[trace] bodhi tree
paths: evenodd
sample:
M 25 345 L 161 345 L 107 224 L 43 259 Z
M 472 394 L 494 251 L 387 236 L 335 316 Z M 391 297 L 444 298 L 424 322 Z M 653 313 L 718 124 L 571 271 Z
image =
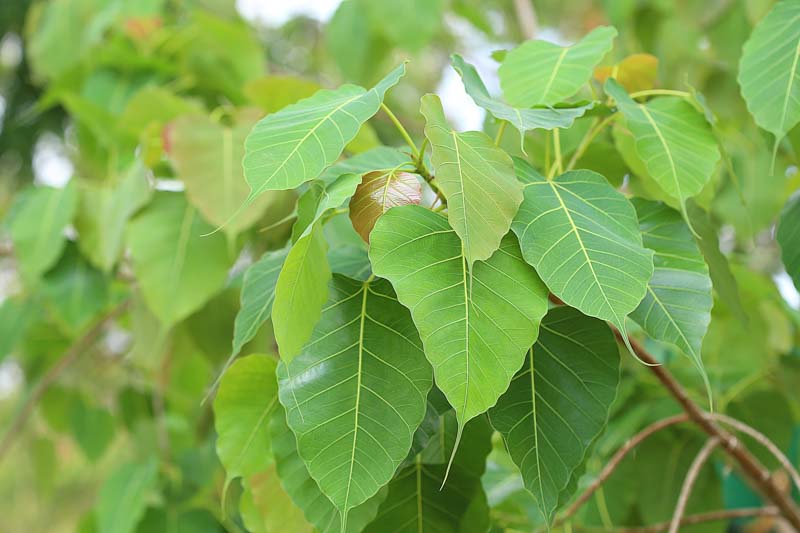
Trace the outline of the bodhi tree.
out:
M 343 1 L 327 25 L 301 19 L 256 35 L 226 3 L 57 0 L 35 4 L 27 13 L 22 81 L 42 92 L 34 94 L 36 120 L 14 108 L 3 126 L 64 139 L 75 170 L 67 183 L 22 185 L 34 169 L 7 170 L 4 258 L 13 281 L 0 307 L 0 374 L 21 375 L 0 448 L 4 470 L 15 456 L 36 474 L 29 486 L 1 477 L 0 489 L 32 498 L 42 492 L 61 507 L 56 488 L 71 487 L 82 497 L 55 525 L 100 533 L 167 531 L 337 532 L 650 531 L 800 530 L 800 316 L 791 299 L 800 285 L 800 183 L 800 1 L 721 3 L 713 8 L 592 2 L 580 25 L 568 6 L 514 2 L 484 16 L 479 2 Z M 492 42 L 521 41 L 485 57 L 455 41 L 454 19 Z M 454 107 L 452 94 L 434 94 L 426 78 L 442 63 L 468 99 Z M 21 510 L 12 528 L 42 527 L 49 520 Z M 463 128 L 465 106 L 486 113 L 480 128 Z M 310 46 L 303 35 L 320 32 L 326 39 Z

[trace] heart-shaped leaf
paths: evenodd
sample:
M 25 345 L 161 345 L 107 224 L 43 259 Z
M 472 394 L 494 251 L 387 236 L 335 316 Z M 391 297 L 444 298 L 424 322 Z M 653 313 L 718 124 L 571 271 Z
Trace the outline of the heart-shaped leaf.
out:
M 405 172 L 391 170 L 387 172 L 381 171 L 370 172 L 364 175 L 349 204 L 349 215 L 354 228 L 368 244 L 369 236 L 378 218 L 391 208 L 403 205 L 418 205 L 421 200 L 421 185 L 416 175 Z

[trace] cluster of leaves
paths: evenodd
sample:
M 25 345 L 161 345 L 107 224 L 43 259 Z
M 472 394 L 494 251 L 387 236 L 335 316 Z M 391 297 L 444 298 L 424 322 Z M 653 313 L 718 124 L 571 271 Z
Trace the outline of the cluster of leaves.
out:
M 800 198 L 789 198 L 800 182 L 796 172 L 800 114 L 800 3 L 786 0 L 749 18 L 743 7 L 706 22 L 718 57 L 731 60 L 738 75 L 693 72 L 704 92 L 673 76 L 681 47 L 655 59 L 655 43 L 634 44 L 636 29 L 654 13 L 607 5 L 605 17 L 621 29 L 598 24 L 570 47 L 535 39 L 494 54 L 502 97 L 493 96 L 473 65 L 456 53 L 448 58 L 470 99 L 487 112 L 486 131 L 455 131 L 438 96 L 429 93 L 403 106 L 400 95 L 418 64 L 396 61 L 395 49 L 418 56 L 436 39 L 447 7 L 443 1 L 343 2 L 328 25 L 324 41 L 345 78 L 365 83 L 328 89 L 301 77 L 269 74 L 263 44 L 226 2 L 58 0 L 35 5 L 27 15 L 26 54 L 34 81 L 46 87 L 37 110 L 64 109 L 72 120 L 66 136 L 76 174 L 64 187 L 33 186 L 16 193 L 4 222 L 21 290 L 0 304 L 0 358 L 12 354 L 30 383 L 45 383 L 32 442 L 41 477 L 62 459 L 53 435 L 69 434 L 86 460 L 111 464 L 81 530 L 114 533 L 178 530 L 321 531 L 498 531 L 549 526 L 589 473 L 637 428 L 676 409 L 614 337 L 638 336 L 703 402 L 760 428 L 783 449 L 800 448 L 797 387 L 799 315 L 787 306 L 765 273 L 782 266 L 800 288 Z M 586 525 L 636 524 L 668 519 L 682 478 L 702 440 L 693 432 L 675 430 L 648 442 L 577 519 Z M 699 511 L 743 505 L 756 496 L 723 468 L 703 473 Z M 490 37 L 496 31 L 475 2 L 453 0 L 452 11 Z M 76 342 L 82 359 L 68 378 L 49 385 Z M 720 251 L 719 223 L 730 228 L 734 264 Z M 683 15 L 678 12 L 661 28 L 670 45 Z M 89 348 L 83 346 L 112 318 L 118 327 Z M 420 116 L 425 124 L 419 145 L 407 130 Z M 728 57 L 732 32 L 744 48 Z M 553 5 L 542 18 L 565 16 Z M 130 445 L 114 448 L 122 432 Z

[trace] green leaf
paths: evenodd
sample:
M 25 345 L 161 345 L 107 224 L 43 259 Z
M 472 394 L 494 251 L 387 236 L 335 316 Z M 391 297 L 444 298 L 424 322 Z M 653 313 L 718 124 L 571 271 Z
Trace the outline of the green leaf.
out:
M 602 84 L 609 78 L 613 77 L 629 92 L 634 92 L 648 90 L 655 87 L 658 76 L 658 58 L 650 54 L 642 53 L 628 55 L 621 61 L 613 66 L 603 66 L 595 68 L 593 77 Z
M 24 338 L 38 311 L 38 307 L 32 299 L 19 296 L 13 297 L 5 298 L 0 304 L 0 362 L 15 349 L 20 340 Z
M 720 153 L 710 126 L 703 115 L 684 99 L 675 97 L 661 97 L 644 104 L 635 103 L 613 78 L 606 81 L 605 90 L 616 102 L 620 110 L 625 116 L 629 128 L 633 134 L 637 154 L 645 163 L 648 173 L 667 194 L 679 202 L 685 214 L 685 200 L 698 194 L 710 180 L 720 158 Z
M 743 47 L 739 69 L 738 80 L 742 95 L 750 112 L 759 126 L 775 135 L 776 143 L 800 122 L 800 4 L 793 0 L 786 0 L 777 3 L 772 9 L 758 24 Z
M 530 107 L 536 105 L 553 105 L 573 95 L 591 79 L 594 68 L 611 49 L 617 31 L 612 27 L 599 26 L 571 47 L 563 48 L 545 41 L 527 41 L 507 54 L 499 69 L 500 83 L 505 97 L 514 107 Z
M 113 440 L 116 428 L 115 420 L 112 414 L 104 407 L 88 403 L 83 397 L 78 396 L 76 401 L 69 407 L 69 428 L 81 450 L 89 461 L 96 462 L 101 458 Z
M 781 248 L 781 254 L 784 265 L 788 274 L 793 280 L 796 287 L 800 288 L 800 196 L 797 196 L 788 202 L 781 214 L 776 234 L 776 238 Z
M 513 460 L 520 469 L 526 487 L 535 497 L 544 522 L 550 523 L 574 473 L 583 463 L 592 444 L 605 427 L 619 380 L 619 351 L 614 337 L 607 325 L 599 320 L 588 317 L 569 307 L 559 307 L 551 310 L 543 320 L 538 340 L 530 351 L 522 368 L 515 376 L 508 390 L 489 413 L 491 423 L 502 435 Z
M 361 236 L 369 244 L 369 236 L 378 218 L 391 208 L 403 205 L 418 205 L 421 201 L 422 194 L 421 185 L 417 176 L 409 173 L 392 170 L 388 172 L 378 171 L 371 172 L 364 175 L 349 204 L 349 216 L 354 228 Z
M 299 533 L 312 533 L 315 528 L 306 520 L 302 509 L 296 505 L 281 485 L 281 481 L 277 473 L 276 465 L 272 464 L 264 471 L 250 477 L 245 485 L 245 489 L 240 501 L 244 523 L 251 533 L 270 533 L 284 531 L 289 531 Z
M 207 235 L 213 228 L 200 217 L 195 208 L 189 205 L 182 194 L 159 191 L 147 208 L 129 222 L 126 237 L 130 249 L 134 272 L 145 300 L 152 311 L 165 326 L 174 324 L 197 310 L 223 286 L 233 258 L 229 257 L 225 239 L 222 235 Z
M 230 367 L 223 377 L 213 405 L 216 432 L 218 436 L 216 443 L 217 454 L 226 471 L 227 482 L 238 477 L 248 478 L 265 470 L 272 461 L 270 454 L 270 437 L 268 426 L 270 418 L 277 405 L 277 384 L 275 374 L 276 363 L 271 357 L 264 355 L 252 355 L 239 359 Z
M 241 305 L 235 320 L 232 352 L 233 356 L 239 353 L 244 345 L 254 337 L 261 325 L 269 319 L 272 309 L 278 277 L 288 254 L 289 249 L 283 249 L 266 253 L 245 271 L 241 293 Z
M 303 509 L 306 518 L 323 533 L 339 533 L 341 529 L 341 517 L 339 511 L 321 491 L 316 481 L 311 477 L 305 464 L 298 453 L 296 437 L 287 424 L 285 411 L 280 404 L 270 423 L 273 450 L 277 471 L 284 489 L 296 505 Z M 387 490 L 384 486 L 373 496 L 361 504 L 351 509 L 348 515 L 347 533 L 361 532 L 365 525 L 373 520 L 378 510 L 378 506 L 386 499 Z
M 148 495 L 155 487 L 158 476 L 158 461 L 153 458 L 143 463 L 126 463 L 117 469 L 107 477 L 100 490 L 95 510 L 95 521 L 97 533 L 131 533 L 144 514 Z
M 484 472 L 487 456 L 491 450 L 491 429 L 484 416 L 470 422 L 464 429 L 464 442 L 455 454 L 447 483 L 443 485 L 447 472 L 446 464 L 426 464 L 418 454 L 411 465 L 400 471 L 388 486 L 389 492 L 386 501 L 382 504 L 374 521 L 365 529 L 365 533 L 379 533 L 390 531 L 401 533 L 416 533 L 422 531 L 449 533 L 470 530 L 471 522 L 477 518 L 469 512 L 476 498 L 486 499 L 481 484 L 481 476 Z M 446 443 L 445 457 L 451 455 L 457 443 L 456 438 L 455 421 L 452 417 L 442 418 L 441 430 L 435 437 Z M 484 521 L 488 522 L 488 516 L 484 516 Z
M 390 210 L 379 219 L 371 235 L 370 257 L 375 274 L 391 281 L 401 302 L 412 311 L 412 316 L 422 339 L 426 356 L 433 366 L 437 384 L 456 411 L 461 429 L 471 419 L 492 407 L 522 365 L 526 352 L 536 339 L 539 323 L 547 309 L 547 291 L 533 269 L 523 261 L 519 247 L 513 235 L 507 235 L 489 260 L 476 262 L 470 270 L 460 241 L 443 216 L 418 206 L 404 206 Z
M 120 178 L 118 182 L 112 184 L 98 183 L 94 181 L 82 180 L 78 182 L 80 198 L 75 220 L 75 226 L 80 236 L 78 244 L 83 254 L 96 266 L 106 272 L 111 270 L 121 255 L 126 225 L 130 217 L 151 199 L 151 191 L 143 165 L 133 164 Z
M 296 242 L 301 237 L 308 234 L 315 223 L 330 209 L 337 208 L 347 202 L 357 189 L 362 179 L 360 174 L 347 173 L 340 176 L 335 180 L 326 185 L 323 181 L 319 180 L 312 182 L 307 191 L 302 194 L 298 200 L 297 207 L 297 220 L 292 229 L 292 240 Z
M 371 266 L 366 248 L 362 246 L 350 245 L 345 244 L 336 246 L 329 251 L 328 258 L 332 272 L 342 274 L 353 279 L 364 281 L 372 274 Z
M 62 252 L 66 242 L 63 232 L 72 219 L 77 206 L 77 189 L 71 181 L 65 188 L 38 187 L 30 188 L 18 195 L 12 209 L 9 228 L 19 271 L 26 283 L 32 284 L 57 261 Z
M 275 193 L 261 196 L 255 200 L 235 218 L 231 218 L 248 196 L 249 189 L 244 179 L 241 163 L 244 153 L 245 139 L 262 114 L 256 108 L 244 108 L 236 111 L 231 117 L 232 125 L 225 125 L 204 115 L 194 114 L 181 117 L 171 122 L 169 138 L 170 142 L 169 155 L 178 177 L 185 184 L 187 197 L 209 223 L 216 226 L 221 226 L 231 219 L 223 229 L 231 238 L 254 224 L 275 199 Z
M 380 146 L 340 161 L 329 167 L 319 178 L 323 182 L 330 183 L 338 178 L 343 174 L 351 173 L 360 175 L 374 171 L 389 171 L 396 168 L 413 172 L 415 165 L 408 154 L 395 148 Z
M 647 286 L 647 293 L 638 307 L 630 315 L 650 336 L 660 341 L 672 344 L 689 357 L 701 373 L 710 397 L 711 390 L 701 356 L 702 341 L 711 319 L 711 309 L 713 305 L 712 286 L 708 268 L 689 229 L 678 213 L 663 204 L 634 198 L 633 204 L 636 209 L 645 247 L 654 251 L 654 273 Z
M 390 43 L 414 53 L 420 53 L 434 37 L 441 26 L 444 8 L 444 2 L 440 0 L 396 0 L 389 2 L 364 2 L 364 6 L 368 10 L 372 22 Z
M 335 90 L 321 90 L 309 98 L 300 101 L 266 117 L 257 123 L 245 141 L 244 173 L 251 190 L 246 203 L 250 202 L 267 190 L 292 189 L 305 182 L 318 177 L 324 169 L 336 161 L 348 143 L 355 137 L 362 125 L 378 111 L 387 90 L 394 86 L 405 73 L 405 63 L 390 72 L 378 85 L 368 91 L 355 85 L 344 85 Z
M 384 280 L 360 282 L 336 275 L 331 283 L 330 298 L 310 341 L 291 362 L 281 364 L 278 369 L 280 401 L 287 409 L 287 422 L 297 437 L 298 452 L 322 491 L 338 509 L 346 523 L 349 510 L 367 500 L 389 481 L 409 451 L 414 431 L 423 418 L 426 406 L 426 395 L 431 386 L 431 369 L 424 356 L 417 332 L 407 310 L 396 300 L 390 285 Z
M 316 82 L 292 76 L 282 75 L 272 75 L 247 82 L 242 90 L 252 104 L 259 106 L 265 113 L 274 113 L 301 99 L 309 97 L 322 88 Z
M 432 160 L 437 183 L 448 198 L 448 214 L 449 222 L 463 242 L 464 254 L 470 266 L 477 260 L 487 260 L 499 246 L 502 238 L 508 231 L 512 220 L 522 200 L 521 186 L 515 178 L 512 161 L 506 153 L 495 145 L 485 133 L 473 131 L 462 133 L 455 132 L 448 125 L 438 96 L 428 94 L 421 98 L 421 111 L 426 119 L 425 133 L 432 147 Z
M 294 244 L 289 251 L 278 277 L 274 297 L 272 317 L 274 332 L 282 360 L 288 362 L 292 360 L 309 338 L 315 325 L 319 319 L 322 308 L 327 300 L 327 287 L 331 274 L 327 259 L 327 245 L 320 225 L 316 224 Z
M 542 129 L 551 130 L 557 128 L 570 128 L 575 121 L 595 106 L 593 102 L 573 107 L 558 108 L 552 107 L 543 107 L 534 109 L 514 107 L 491 97 L 476 69 L 471 65 L 465 62 L 459 54 L 452 54 L 451 61 L 453 67 L 461 77 L 467 94 L 474 100 L 477 105 L 487 110 L 498 120 L 506 120 L 519 130 L 521 137 L 529 130 Z
M 531 174 L 532 181 L 526 185 L 523 202 L 512 226 L 513 231 L 518 235 L 524 259 L 532 265 L 553 294 L 569 305 L 588 315 L 610 321 L 621 331 L 625 332 L 625 317 L 637 307 L 646 293 L 647 284 L 653 273 L 653 252 L 644 248 L 634 208 L 624 196 L 611 187 L 602 176 L 586 169 L 568 172 L 550 180 Z

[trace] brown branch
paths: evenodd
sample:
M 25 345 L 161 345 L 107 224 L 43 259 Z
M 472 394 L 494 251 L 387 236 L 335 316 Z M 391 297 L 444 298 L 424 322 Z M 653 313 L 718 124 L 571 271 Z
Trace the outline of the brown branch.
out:
M 537 19 L 533 4 L 533 0 L 514 0 L 514 7 L 521 33 L 524 39 L 533 39 L 537 32 Z
M 680 492 L 677 504 L 675 508 L 669 528 L 669 533 L 677 533 L 680 526 L 682 518 L 692 490 L 698 478 L 700 471 L 707 461 L 714 449 L 719 445 L 720 441 L 718 437 L 711 437 L 701 449 L 690 466 Z
M 629 338 L 630 344 L 638 358 L 651 366 L 647 367 L 658 379 L 685 411 L 691 421 L 709 436 L 719 438 L 719 445 L 738 465 L 751 485 L 764 497 L 775 505 L 783 516 L 796 530 L 800 531 L 800 512 L 788 496 L 772 479 L 770 473 L 740 442 L 736 437 L 721 427 L 695 403 L 689 398 L 685 390 L 666 369 L 657 362 L 635 339 Z M 610 326 L 618 340 L 623 341 L 622 335 L 616 327 Z
M 562 524 L 574 515 L 589 499 L 604 482 L 608 479 L 628 453 L 651 435 L 667 427 L 690 420 L 687 414 L 680 414 L 656 422 L 647 427 L 628 440 L 612 457 L 605 466 L 598 476 L 553 525 L 554 528 Z
M 60 377 L 62 373 L 95 343 L 108 323 L 118 317 L 128 308 L 130 301 L 125 300 L 97 320 L 93 326 L 69 347 L 59 359 L 46 373 L 34 387 L 9 428 L 0 442 L 0 462 L 12 446 L 16 438 L 21 432 L 38 402 L 50 386 Z
M 762 517 L 777 517 L 781 515 L 776 507 L 767 507 L 730 509 L 707 512 L 686 516 L 680 520 L 680 526 L 686 526 L 715 521 L 726 521 L 739 518 Z M 614 533 L 659 533 L 667 530 L 670 526 L 670 522 L 662 522 L 653 525 L 638 527 L 623 527 L 610 530 Z M 609 533 L 609 530 L 605 528 L 591 528 L 577 525 L 573 527 L 577 531 L 601 531 Z

